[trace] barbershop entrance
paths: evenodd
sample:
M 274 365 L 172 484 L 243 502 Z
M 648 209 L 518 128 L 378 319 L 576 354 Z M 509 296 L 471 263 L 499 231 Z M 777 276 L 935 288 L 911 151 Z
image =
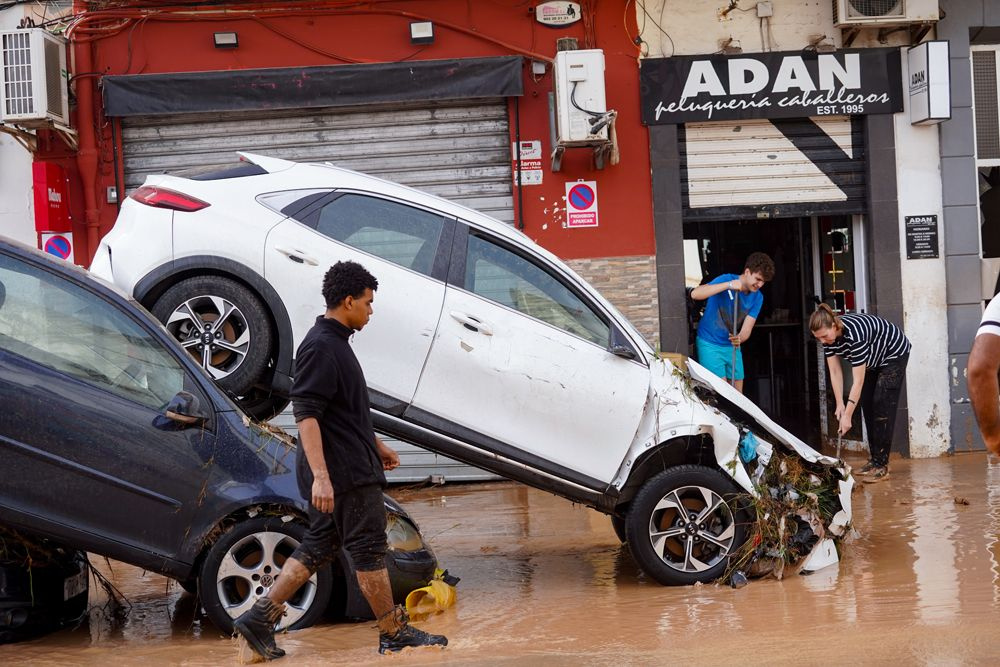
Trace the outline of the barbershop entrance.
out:
M 773 280 L 762 288 L 764 303 L 750 338 L 743 346 L 745 374 L 744 393 L 774 420 L 806 442 L 819 442 L 823 420 L 819 406 L 827 403 L 822 353 L 808 330 L 808 318 L 821 299 L 841 313 L 859 306 L 854 277 L 853 221 L 851 216 L 808 217 L 741 220 L 691 221 L 684 222 L 685 270 L 687 287 L 694 287 L 723 273 L 741 273 L 747 256 L 756 251 L 765 252 L 774 260 L 776 270 Z M 698 316 L 698 302 L 689 302 L 692 351 Z

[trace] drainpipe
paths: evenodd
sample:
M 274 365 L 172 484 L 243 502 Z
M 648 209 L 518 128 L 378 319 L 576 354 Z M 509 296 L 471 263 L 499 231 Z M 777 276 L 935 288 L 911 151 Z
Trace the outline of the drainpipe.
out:
M 74 40 L 72 42 L 76 76 L 75 89 L 77 104 L 77 123 L 78 141 L 77 164 L 81 179 L 85 208 L 86 242 L 86 265 L 89 266 L 95 254 L 99 241 L 99 219 L 98 198 L 96 193 L 99 156 L 97 143 L 94 100 L 95 77 L 89 74 L 94 71 L 92 42 Z M 86 12 L 88 8 L 85 0 L 74 0 L 73 9 L 75 14 Z

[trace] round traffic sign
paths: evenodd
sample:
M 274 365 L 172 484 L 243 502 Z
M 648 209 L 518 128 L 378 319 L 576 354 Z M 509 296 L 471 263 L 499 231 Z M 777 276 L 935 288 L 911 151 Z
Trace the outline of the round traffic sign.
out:
M 581 183 L 574 186 L 570 189 L 568 200 L 572 208 L 583 210 L 589 209 L 594 204 L 595 198 L 595 194 L 593 190 L 590 186 Z
M 65 236 L 57 235 L 49 238 L 46 242 L 44 247 L 44 251 L 65 260 L 69 257 L 72 247 L 70 242 Z

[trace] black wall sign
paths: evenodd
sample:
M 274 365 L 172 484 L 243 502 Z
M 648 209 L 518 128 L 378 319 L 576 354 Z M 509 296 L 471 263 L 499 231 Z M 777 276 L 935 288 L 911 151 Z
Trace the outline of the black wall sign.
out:
M 938 220 L 937 215 L 926 215 L 922 216 L 905 216 L 906 243 L 907 259 L 938 258 Z
M 903 110 L 903 100 L 900 52 L 896 47 L 840 51 L 833 53 L 798 52 L 696 56 L 643 59 L 640 71 L 642 118 L 644 124 L 675 124 L 688 122 L 833 115 L 861 115 L 899 112 Z

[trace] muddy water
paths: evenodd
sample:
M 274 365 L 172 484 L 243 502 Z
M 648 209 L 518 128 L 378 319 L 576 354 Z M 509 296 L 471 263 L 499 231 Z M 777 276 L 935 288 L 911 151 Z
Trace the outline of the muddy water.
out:
M 792 665 L 882 664 L 917 665 L 971 665 L 1000 663 L 1000 544 L 1000 463 L 988 463 L 984 455 L 970 454 L 927 461 L 893 461 L 891 479 L 876 485 L 862 486 L 854 495 L 856 523 L 861 535 L 849 548 L 840 567 L 782 581 L 758 580 L 739 590 L 714 585 L 667 589 L 643 579 L 616 539 L 606 516 L 513 483 L 439 487 L 427 490 L 394 492 L 418 521 L 443 565 L 461 577 L 457 606 L 423 623 L 423 628 L 448 635 L 452 645 L 444 651 L 428 650 L 378 659 L 372 624 L 328 624 L 278 637 L 290 656 L 277 665 L 347 665 L 383 662 L 387 665 L 485 664 L 605 665 L 609 664 Z M 196 611 L 193 598 L 162 578 L 115 563 L 100 565 L 133 605 L 125 621 L 115 622 L 100 611 L 101 595 L 91 594 L 95 606 L 88 626 L 0 649 L 0 663 L 120 665 L 236 665 L 236 648 Z

